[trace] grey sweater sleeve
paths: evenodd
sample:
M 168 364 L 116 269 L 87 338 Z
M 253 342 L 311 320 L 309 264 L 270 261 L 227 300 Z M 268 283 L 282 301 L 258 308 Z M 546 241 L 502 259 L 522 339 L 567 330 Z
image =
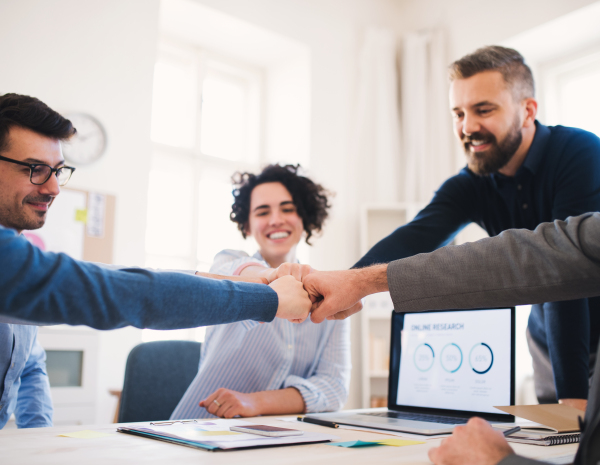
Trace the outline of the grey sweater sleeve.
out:
M 542 465 L 546 463 L 524 457 L 518 455 L 512 454 L 500 461 L 497 465 Z
M 388 268 L 389 287 L 396 311 L 416 311 L 457 308 L 474 308 L 488 306 L 506 306 L 573 299 L 600 295 L 600 213 L 589 213 L 562 221 L 541 224 L 534 231 L 524 230 L 507 230 L 499 236 L 457 246 L 448 246 L 429 254 L 423 254 L 392 262 Z

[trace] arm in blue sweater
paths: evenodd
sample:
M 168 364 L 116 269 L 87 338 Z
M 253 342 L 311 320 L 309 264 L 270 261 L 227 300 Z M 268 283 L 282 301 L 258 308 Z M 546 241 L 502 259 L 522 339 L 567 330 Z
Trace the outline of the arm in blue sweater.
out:
M 41 324 L 56 324 L 85 325 L 99 329 L 112 329 L 130 325 L 139 328 L 171 329 L 228 323 L 241 320 L 271 321 L 277 315 L 278 295 L 266 285 L 208 279 L 174 272 L 153 272 L 136 268 L 113 271 L 92 264 L 74 260 L 63 254 L 45 253 L 11 230 L 0 227 L 0 315 Z

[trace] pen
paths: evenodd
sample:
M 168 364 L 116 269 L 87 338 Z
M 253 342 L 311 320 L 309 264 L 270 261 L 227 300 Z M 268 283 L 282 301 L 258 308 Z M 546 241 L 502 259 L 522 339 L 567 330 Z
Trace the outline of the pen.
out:
M 521 430 L 521 426 L 517 426 L 510 429 L 503 431 L 504 436 L 506 437 Z
M 332 422 L 321 420 L 305 417 L 297 417 L 297 420 L 309 423 L 327 427 L 333 428 L 337 428 L 340 426 L 339 425 L 333 422 Z

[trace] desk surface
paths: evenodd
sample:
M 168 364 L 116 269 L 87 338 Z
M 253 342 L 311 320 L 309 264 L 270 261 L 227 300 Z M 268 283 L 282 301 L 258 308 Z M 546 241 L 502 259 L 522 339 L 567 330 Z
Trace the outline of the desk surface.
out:
M 198 464 L 199 460 L 204 464 L 239 464 L 243 461 L 244 465 L 280 465 L 284 459 L 286 464 L 310 465 L 325 464 L 364 465 L 368 463 L 395 463 L 428 464 L 427 450 L 439 444 L 440 440 L 427 440 L 426 444 L 401 447 L 384 446 L 368 448 L 351 449 L 320 444 L 238 451 L 209 452 L 115 432 L 116 424 L 103 425 L 71 426 L 18 430 L 0 430 L 0 447 L 3 463 L 28 464 L 92 465 L 109 463 L 113 465 L 138 463 L 151 464 Z M 329 428 L 298 422 L 292 426 L 301 430 L 324 432 L 337 435 L 344 441 L 355 440 L 376 440 L 399 437 L 375 433 Z M 575 452 L 577 445 L 568 445 L 547 447 L 518 444 L 511 444 L 518 454 L 539 459 L 559 456 Z M 94 439 L 80 439 L 57 436 L 61 434 L 79 431 L 87 429 L 114 434 L 110 436 Z M 271 417 L 262 417 L 244 420 L 290 428 L 290 423 L 286 424 Z

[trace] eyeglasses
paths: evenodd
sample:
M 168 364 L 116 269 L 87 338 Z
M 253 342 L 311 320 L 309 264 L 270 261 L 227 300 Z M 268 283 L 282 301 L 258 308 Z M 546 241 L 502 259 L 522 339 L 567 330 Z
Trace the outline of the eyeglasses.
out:
M 42 185 L 48 181 L 53 173 L 56 173 L 56 175 L 59 186 L 63 186 L 66 185 L 75 170 L 75 167 L 63 166 L 56 168 L 52 168 L 51 166 L 44 164 L 34 164 L 23 162 L 0 156 L 0 160 L 28 167 L 30 170 L 30 182 L 35 185 Z

